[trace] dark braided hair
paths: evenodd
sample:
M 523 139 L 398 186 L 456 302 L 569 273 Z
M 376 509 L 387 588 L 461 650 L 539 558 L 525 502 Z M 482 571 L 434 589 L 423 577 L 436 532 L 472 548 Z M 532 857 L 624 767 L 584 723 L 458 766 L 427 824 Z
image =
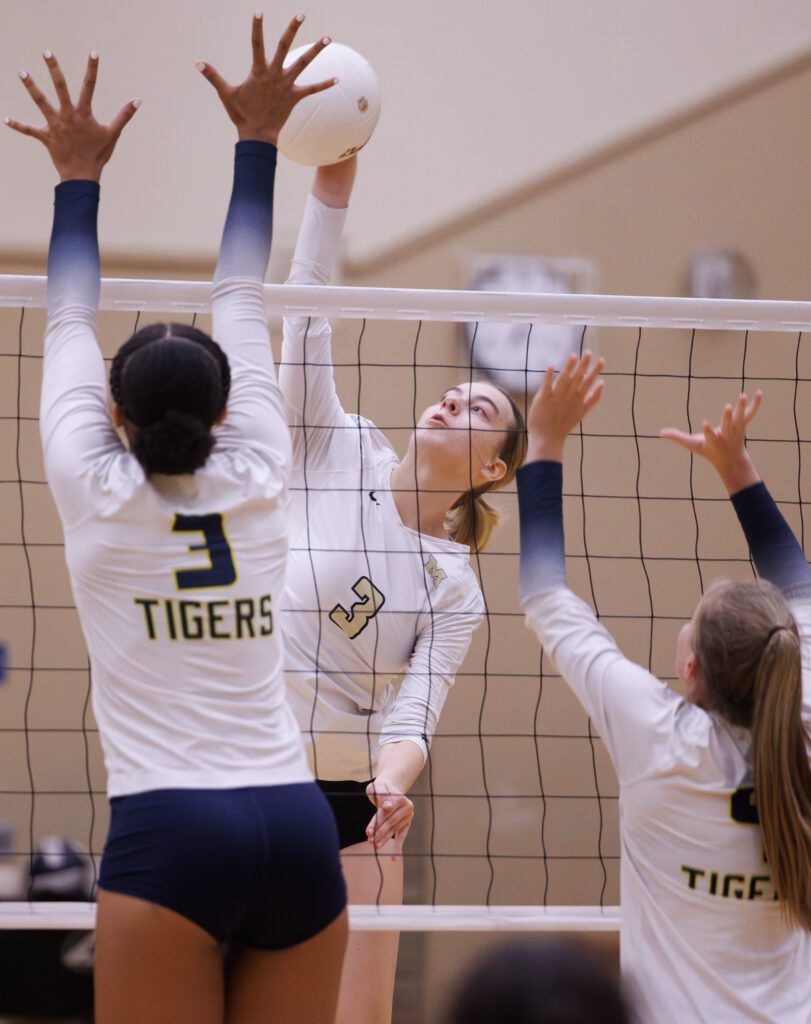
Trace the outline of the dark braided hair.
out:
M 218 344 L 197 328 L 181 324 L 156 323 L 142 328 L 120 347 L 113 361 L 110 373 L 110 387 L 113 398 L 123 414 L 136 428 L 131 447 L 146 473 L 183 474 L 192 472 L 204 465 L 214 445 L 211 428 L 225 408 L 230 388 L 230 367 L 226 356 Z

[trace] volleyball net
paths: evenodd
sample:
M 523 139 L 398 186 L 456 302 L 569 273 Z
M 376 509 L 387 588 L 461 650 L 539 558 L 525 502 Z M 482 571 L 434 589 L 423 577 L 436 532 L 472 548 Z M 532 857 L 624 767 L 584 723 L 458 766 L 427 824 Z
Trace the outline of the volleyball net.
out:
M 344 407 L 373 421 L 402 454 L 421 410 L 483 367 L 498 371 L 503 346 L 489 348 L 492 327 L 511 324 L 511 373 L 520 373 L 519 406 L 532 396 L 564 326 L 574 351 L 589 349 L 606 357 L 605 396 L 568 444 L 563 474 L 569 585 L 592 604 L 625 653 L 673 685 L 675 636 L 709 582 L 718 576 L 751 578 L 753 568 L 726 496 L 710 467 L 657 437 L 663 425 L 695 430 L 741 392 L 763 388 L 766 400 L 750 434 L 749 447 L 782 510 L 804 544 L 806 496 L 811 490 L 811 303 L 572 295 L 543 295 L 269 285 L 265 291 L 277 358 L 281 315 L 328 316 L 333 320 L 335 377 Z M 514 486 L 492 495 L 506 517 L 486 549 L 471 556 L 487 609 L 443 711 L 427 765 L 414 790 L 415 822 L 405 850 L 407 907 L 353 908 L 353 927 L 408 930 L 465 929 L 604 930 L 618 927 L 619 875 L 618 788 L 606 751 L 585 714 L 523 623 L 518 601 L 518 521 Z M 93 905 L 31 903 L 12 881 L 24 876 L 36 844 L 43 836 L 60 835 L 80 842 L 98 863 L 108 826 L 104 770 L 90 702 L 90 673 L 64 563 L 62 531 L 43 474 L 37 419 L 44 325 L 45 278 L 0 276 L 0 641 L 7 646 L 7 677 L 0 687 L 0 840 L 0 927 L 93 927 Z M 104 280 L 98 337 L 108 360 L 126 337 L 150 319 L 181 320 L 208 329 L 210 285 L 200 282 Z

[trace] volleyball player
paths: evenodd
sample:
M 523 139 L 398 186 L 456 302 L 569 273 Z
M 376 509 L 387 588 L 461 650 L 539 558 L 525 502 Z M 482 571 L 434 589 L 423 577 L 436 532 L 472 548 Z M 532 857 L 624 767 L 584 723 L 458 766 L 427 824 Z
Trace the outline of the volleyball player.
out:
M 440 712 L 485 606 L 469 561 L 471 545 L 482 549 L 498 516 L 482 495 L 511 481 L 523 457 L 525 438 L 522 415 L 507 394 L 485 381 L 453 387 L 421 416 L 403 461 L 375 425 L 343 410 L 333 381 L 330 322 L 321 317 L 286 319 L 280 378 L 293 430 L 294 466 L 291 482 L 291 552 L 285 613 L 287 682 L 290 697 L 308 746 L 315 774 L 336 811 L 350 903 L 399 903 L 402 899 L 402 848 L 414 811 L 407 794 L 423 767 Z M 301 225 L 289 283 L 326 283 L 335 262 L 356 170 L 355 158 L 317 171 Z M 361 1024 L 390 1021 L 398 936 L 392 932 L 351 934 L 337 1020 Z
M 309 772 L 297 724 L 285 700 L 278 614 L 287 555 L 285 500 L 291 446 L 267 335 L 262 285 L 270 248 L 277 133 L 298 99 L 331 83 L 300 89 L 293 80 L 327 42 L 318 43 L 287 71 L 281 66 L 301 19 L 291 22 L 270 64 L 265 60 L 261 17 L 253 21 L 253 66 L 245 82 L 231 88 L 209 64 L 200 68 L 216 88 L 238 132 L 233 189 L 214 283 L 213 336 L 172 323 L 143 328 L 119 349 L 112 366 L 113 417 L 108 410 L 103 361 L 95 337 L 99 274 L 96 222 L 100 175 L 138 101 L 129 102 L 107 128 L 97 123 L 90 109 L 99 61 L 91 54 L 79 100 L 74 105 L 55 57 L 45 54 L 59 103 L 54 108 L 25 72 L 22 80 L 46 120 L 46 127 L 11 126 L 44 142 L 59 174 L 50 254 L 41 418 L 46 473 L 64 527 L 67 563 L 93 670 L 95 710 L 107 767 L 112 820 L 100 870 L 96 951 L 96 1021 L 118 1024 L 332 1022 L 346 937 L 345 895 L 333 815 Z M 226 939 L 238 949 L 226 986 L 221 948 Z M 129 445 L 122 445 L 113 423 L 123 427 Z
M 807 730 L 811 709 L 807 646 L 811 624 L 811 573 L 801 548 L 758 475 L 745 446 L 745 429 L 759 408 L 760 394 L 725 407 L 719 426 L 690 435 L 671 428 L 661 433 L 712 463 L 730 496 L 759 574 L 758 582 L 715 582 L 678 636 L 675 667 L 687 693 L 686 700 L 623 655 L 592 611 L 566 586 L 561 497 L 561 463 L 566 436 L 600 397 L 602 360 L 593 365 L 588 355 L 572 359 L 556 380 L 549 373 L 530 410 L 527 462 L 518 475 L 521 522 L 521 590 L 528 622 L 597 726 L 612 759 L 620 782 L 621 860 L 621 960 L 638 994 L 641 1020 L 655 1024 L 734 1021 L 808 1024 L 811 1019 L 811 776 Z

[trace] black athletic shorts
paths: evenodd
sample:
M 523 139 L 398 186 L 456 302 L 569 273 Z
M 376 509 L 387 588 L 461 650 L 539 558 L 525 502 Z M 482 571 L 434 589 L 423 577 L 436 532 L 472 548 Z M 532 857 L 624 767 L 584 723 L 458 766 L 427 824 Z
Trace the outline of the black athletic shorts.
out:
M 99 885 L 102 889 L 143 899 L 175 911 L 202 927 L 220 943 L 232 940 L 253 948 L 287 949 L 314 936 L 334 920 L 346 906 L 346 890 L 340 863 L 335 823 L 325 798 L 314 783 L 217 790 L 174 789 L 153 791 L 111 799 L 111 822 L 100 870 Z
M 316 780 L 332 809 L 338 831 L 340 849 L 367 841 L 366 829 L 377 810 L 365 793 L 369 782 L 359 782 L 354 780 L 338 781 Z

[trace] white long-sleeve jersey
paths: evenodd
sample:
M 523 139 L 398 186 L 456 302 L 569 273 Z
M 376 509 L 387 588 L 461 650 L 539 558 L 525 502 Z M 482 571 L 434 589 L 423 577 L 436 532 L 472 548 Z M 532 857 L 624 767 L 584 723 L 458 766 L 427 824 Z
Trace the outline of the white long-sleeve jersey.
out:
M 643 1024 L 809 1024 L 811 1020 L 811 934 L 787 925 L 781 914 L 761 840 L 754 804 L 749 731 L 729 725 L 723 718 L 688 702 L 642 667 L 626 659 L 590 607 L 566 587 L 559 520 L 560 485 L 548 487 L 539 463 L 518 472 L 522 527 L 522 588 L 527 622 L 592 719 L 609 752 L 620 783 L 621 887 L 621 963 Z M 790 601 L 803 641 L 803 716 L 811 724 L 811 599 Z M 546 471 L 546 478 L 559 474 L 559 466 Z
M 343 411 L 333 381 L 330 323 L 324 318 L 286 318 L 280 378 L 293 436 L 290 521 L 291 545 L 285 613 L 286 676 L 291 703 L 303 732 L 317 778 L 367 780 L 375 775 L 378 745 L 408 739 L 426 755 L 444 701 L 483 612 L 483 600 L 465 545 L 415 532 L 402 524 L 389 483 L 398 457 L 384 436 L 368 421 Z M 325 283 L 333 264 L 346 212 L 329 208 L 309 196 L 289 280 L 293 283 Z
M 49 311 L 41 402 L 41 428 L 47 477 L 64 527 L 66 557 L 76 604 L 91 660 L 94 708 L 104 752 L 110 797 L 163 788 L 226 788 L 299 782 L 311 780 L 297 724 L 285 699 L 282 644 L 279 623 L 287 553 L 286 480 L 290 459 L 289 437 L 269 346 L 262 290 L 262 250 L 268 246 L 273 170 L 265 144 L 242 143 L 237 160 L 253 162 L 253 177 L 269 174 L 270 197 L 262 200 L 266 238 L 258 224 L 255 197 L 238 192 L 236 180 L 213 301 L 214 335 L 228 356 L 233 378 L 226 421 L 216 432 L 216 447 L 204 467 L 191 475 L 145 477 L 144 470 L 118 439 L 107 405 L 105 369 L 95 336 L 98 266 L 94 220 L 99 188 L 88 182 L 69 182 L 59 187 L 49 275 Z M 87 206 L 76 224 L 76 204 Z M 229 243 L 237 254 L 227 259 Z

